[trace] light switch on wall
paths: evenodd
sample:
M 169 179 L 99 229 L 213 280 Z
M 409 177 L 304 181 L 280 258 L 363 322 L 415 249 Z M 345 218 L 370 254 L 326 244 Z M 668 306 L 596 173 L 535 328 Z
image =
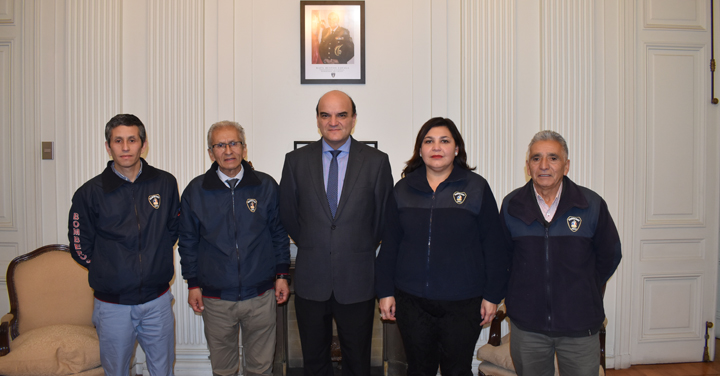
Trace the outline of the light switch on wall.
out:
M 53 160 L 54 158 L 54 143 L 52 142 L 42 142 L 42 160 Z

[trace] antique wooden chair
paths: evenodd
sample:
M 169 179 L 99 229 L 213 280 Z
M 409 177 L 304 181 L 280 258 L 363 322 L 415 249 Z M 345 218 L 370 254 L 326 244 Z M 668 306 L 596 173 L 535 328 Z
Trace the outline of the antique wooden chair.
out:
M 69 247 L 62 245 L 48 245 L 16 258 L 9 264 L 7 272 L 7 285 L 10 302 L 10 312 L 0 319 L 0 374 L 5 376 L 16 375 L 75 375 L 92 376 L 105 374 L 100 366 L 99 345 L 96 332 L 92 323 L 93 293 L 88 283 L 88 272 L 71 258 Z

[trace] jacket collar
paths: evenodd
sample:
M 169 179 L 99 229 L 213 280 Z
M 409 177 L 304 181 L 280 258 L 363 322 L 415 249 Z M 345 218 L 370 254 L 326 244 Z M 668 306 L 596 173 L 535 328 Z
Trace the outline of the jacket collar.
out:
M 533 182 L 531 179 L 525 186 L 521 187 L 515 195 L 510 200 L 508 204 L 508 214 L 523 221 L 526 225 L 530 225 L 533 221 L 537 221 L 542 224 L 547 223 L 544 218 L 539 208 L 533 187 Z M 573 207 L 581 209 L 585 209 L 589 207 L 589 203 L 580 189 L 581 188 L 566 176 L 563 179 L 563 188 L 557 210 L 553 220 L 561 216 Z
M 429 185 L 427 178 L 426 165 L 423 165 L 406 175 L 407 183 L 412 188 L 422 192 L 432 194 L 433 190 Z M 448 184 L 465 180 L 469 171 L 456 164 L 447 179 L 438 186 L 438 190 L 445 185 Z
M 150 180 L 159 175 L 159 170 L 151 166 L 142 158 L 140 160 L 142 164 L 142 172 L 138 178 L 136 179 L 134 183 L 130 183 L 117 176 L 112 170 L 112 165 L 113 161 L 108 161 L 106 168 L 101 175 L 102 185 L 104 193 L 109 193 L 126 183 L 131 184 L 138 183 Z
M 218 163 L 214 161 L 209 170 L 204 174 L 202 186 L 203 189 L 208 190 L 231 189 L 223 182 L 222 182 L 216 172 L 219 167 Z M 244 172 L 242 180 L 236 185 L 236 189 L 241 187 L 261 184 L 260 180 L 254 172 L 252 167 L 244 160 L 241 160 Z

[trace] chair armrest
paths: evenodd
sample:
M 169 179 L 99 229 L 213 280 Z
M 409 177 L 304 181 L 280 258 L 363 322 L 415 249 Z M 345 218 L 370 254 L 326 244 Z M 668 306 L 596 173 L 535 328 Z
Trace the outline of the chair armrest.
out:
M 498 310 L 496 315 L 491 322 L 489 338 L 488 343 L 493 346 L 499 346 L 501 343 L 501 322 L 505 319 L 506 315 L 504 311 Z
M 11 314 L 5 314 L 0 321 L 0 357 L 8 354 L 10 350 L 9 348 L 10 338 L 10 322 L 14 316 Z

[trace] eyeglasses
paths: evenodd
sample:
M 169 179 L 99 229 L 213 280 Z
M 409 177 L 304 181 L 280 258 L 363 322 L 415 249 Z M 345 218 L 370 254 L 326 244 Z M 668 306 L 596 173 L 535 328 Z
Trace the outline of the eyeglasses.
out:
M 212 145 L 211 145 L 213 149 L 220 151 L 224 151 L 228 145 L 232 149 L 238 149 L 245 144 L 241 141 L 231 141 L 227 143 L 219 143 Z

